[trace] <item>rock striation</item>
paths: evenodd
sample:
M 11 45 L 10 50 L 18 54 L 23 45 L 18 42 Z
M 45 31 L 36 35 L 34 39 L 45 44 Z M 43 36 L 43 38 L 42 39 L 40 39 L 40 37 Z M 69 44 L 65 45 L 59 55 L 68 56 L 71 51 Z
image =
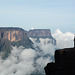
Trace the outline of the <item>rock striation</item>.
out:
M 26 31 L 21 28 L 9 27 L 2 28 L 1 26 L 0 31 L 0 38 L 7 39 L 12 43 L 10 44 L 14 46 L 18 46 L 18 47 L 22 45 L 22 46 L 27 47 L 32 47 L 32 42 L 28 37 Z
M 4 28 L 0 28 L 0 38 L 7 39 L 12 42 L 15 41 L 15 42 L 19 41 L 23 39 L 27 39 L 28 38 L 26 33 L 25 30 L 24 30 L 20 28 L 15 28 L 11 27 L 7 28 L 6 27 Z
M 60 49 L 55 51 L 55 64 L 54 62 L 50 63 L 49 62 L 45 68 L 46 75 L 75 75 L 75 45 L 74 43 L 74 48 L 70 48 Z M 75 40 L 74 38 L 74 42 L 75 44 Z

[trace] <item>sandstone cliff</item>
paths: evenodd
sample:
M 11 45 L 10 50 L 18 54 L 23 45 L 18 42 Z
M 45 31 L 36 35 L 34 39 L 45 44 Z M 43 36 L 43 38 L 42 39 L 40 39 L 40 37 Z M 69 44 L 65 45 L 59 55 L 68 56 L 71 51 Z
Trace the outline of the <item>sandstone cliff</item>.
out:
M 20 46 L 22 45 L 23 46 L 27 48 L 28 47 L 32 47 L 32 42 L 28 37 L 26 31 L 21 28 L 9 27 L 8 28 L 6 27 L 4 28 L 0 28 L 0 38 L 7 39 L 11 42 L 11 45 L 15 46 L 15 45 L 19 47 Z
M 50 29 L 33 29 L 35 30 L 31 30 L 28 32 L 28 36 L 34 38 L 52 38 Z
M 17 28 L 9 27 L 8 28 L 6 27 L 4 28 L 0 27 L 0 54 L 1 52 L 0 56 L 1 55 L 3 59 L 7 57 L 11 51 L 11 47 L 12 49 L 11 45 L 19 47 L 20 46 L 24 46 L 26 48 L 33 48 L 32 43 L 33 45 L 32 41 L 28 38 L 26 31 L 21 28 Z
M 9 41 L 13 42 L 14 40 L 15 42 L 19 41 L 23 39 L 27 39 L 28 38 L 26 33 L 23 29 L 19 28 L 11 28 L 13 27 L 9 28 L 11 27 L 7 28 L 6 27 L 4 28 L 0 28 L 0 38 L 6 39 L 6 37 Z
M 52 37 L 50 29 L 34 29 L 27 32 L 27 33 L 29 37 L 33 38 L 37 38 L 36 42 L 37 41 L 40 42 L 39 39 L 40 38 L 44 38 L 44 39 L 48 38 L 52 40 L 48 41 L 49 42 L 50 42 L 55 45 L 56 45 L 56 40 Z

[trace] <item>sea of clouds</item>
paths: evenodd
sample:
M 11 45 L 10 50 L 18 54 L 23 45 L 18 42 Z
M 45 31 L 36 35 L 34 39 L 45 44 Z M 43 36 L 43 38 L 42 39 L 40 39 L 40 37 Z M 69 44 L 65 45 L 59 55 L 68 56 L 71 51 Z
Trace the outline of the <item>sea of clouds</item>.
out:
M 70 32 L 62 33 L 58 28 L 53 35 L 52 33 L 52 35 L 56 40 L 56 44 L 58 45 L 54 45 L 50 43 L 45 43 L 51 39 L 46 38 L 48 39 L 40 39 L 41 42 L 40 43 L 34 42 L 33 46 L 34 46 L 35 49 L 29 49 L 31 48 L 27 49 L 23 49 L 25 48 L 21 46 L 18 48 L 16 46 L 12 48 L 14 49 L 11 50 L 11 53 L 9 57 L 5 60 L 2 60 L 0 57 L 0 75 L 45 75 L 44 67 L 48 64 L 47 63 L 54 61 L 54 53 L 56 49 L 73 47 L 74 46 L 73 43 L 74 45 L 73 39 L 74 41 L 74 34 Z

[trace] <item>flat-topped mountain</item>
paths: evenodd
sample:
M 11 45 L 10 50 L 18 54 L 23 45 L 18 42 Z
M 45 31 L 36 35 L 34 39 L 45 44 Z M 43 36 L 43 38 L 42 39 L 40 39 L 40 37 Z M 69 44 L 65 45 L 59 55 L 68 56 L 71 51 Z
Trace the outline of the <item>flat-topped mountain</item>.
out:
M 29 30 L 27 33 L 29 37 L 34 38 L 34 39 L 37 38 L 36 42 L 37 40 L 38 42 L 40 38 L 46 39 L 47 38 L 52 40 L 48 41 L 49 42 L 55 45 L 56 44 L 56 40 L 52 37 L 50 29 L 32 29 L 34 30 Z
M 7 56 L 8 56 L 11 51 L 12 47 L 11 45 L 19 47 L 20 46 L 22 46 L 26 48 L 33 48 L 32 43 L 33 45 L 32 41 L 28 38 L 26 31 L 21 28 L 9 27 L 4 27 L 6 28 L 0 27 L 0 53 L 2 54 L 0 54 L 4 60 Z
M 17 46 L 21 46 L 21 45 L 27 48 L 28 47 L 32 47 L 32 41 L 28 38 L 27 33 L 26 31 L 21 28 L 13 27 L 4 27 L 6 28 L 1 27 L 0 30 L 0 38 L 7 39 L 11 42 L 12 45 Z
M 56 40 L 52 37 L 50 29 L 36 29 L 28 31 L 25 31 L 24 29 L 16 27 L 0 27 L 0 52 L 3 52 L 5 56 L 3 56 L 3 58 L 7 57 L 9 54 L 7 53 L 10 53 L 12 48 L 12 46 L 18 46 L 16 47 L 23 46 L 25 48 L 33 48 L 33 43 L 34 43 L 30 38 L 29 40 L 30 36 L 32 38 L 36 38 L 37 40 L 35 41 L 39 41 L 39 38 L 44 38 L 45 41 L 45 38 L 49 38 L 48 44 L 49 43 L 51 43 L 56 44 Z
M 51 38 L 52 36 L 51 37 L 51 33 L 50 29 L 33 29 L 35 30 L 31 30 L 28 32 L 28 36 L 34 38 Z
M 17 28 L 9 27 L 10 28 L 4 27 L 6 28 L 0 28 L 0 39 L 2 36 L 3 39 L 7 39 L 6 38 L 10 41 L 12 42 L 15 41 L 15 42 L 25 39 L 29 38 L 28 37 L 26 33 L 26 31 L 21 28 Z

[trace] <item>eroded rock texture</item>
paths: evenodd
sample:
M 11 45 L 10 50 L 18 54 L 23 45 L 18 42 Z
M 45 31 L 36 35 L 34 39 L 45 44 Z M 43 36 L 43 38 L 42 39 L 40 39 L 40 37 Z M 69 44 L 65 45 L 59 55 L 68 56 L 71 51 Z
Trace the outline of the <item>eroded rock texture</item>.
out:
M 9 41 L 13 42 L 14 40 L 15 42 L 19 41 L 23 39 L 27 39 L 28 38 L 26 33 L 23 29 L 19 28 L 0 28 L 0 38 L 6 39 L 6 37 Z

